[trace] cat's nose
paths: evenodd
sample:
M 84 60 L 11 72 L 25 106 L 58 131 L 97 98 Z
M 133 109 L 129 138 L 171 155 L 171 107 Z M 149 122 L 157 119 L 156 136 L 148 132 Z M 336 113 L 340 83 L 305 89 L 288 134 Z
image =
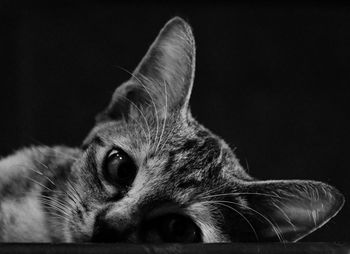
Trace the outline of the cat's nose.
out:
M 116 242 L 163 243 L 167 242 L 186 243 L 201 242 L 201 234 L 199 228 L 189 217 L 179 214 L 165 214 L 142 221 L 136 224 L 127 219 L 116 218 L 113 220 L 108 220 L 101 214 L 96 217 L 95 224 L 91 241 L 94 242 L 105 242 L 103 243 Z
M 134 224 L 129 222 L 128 218 L 122 218 L 120 217 L 111 219 L 107 219 L 104 213 L 101 213 L 96 216 L 92 235 L 91 242 L 107 243 L 120 242 L 127 242 L 131 241 L 132 236 L 135 235 L 136 230 L 134 229 L 136 228 Z
M 164 214 L 143 222 L 141 226 L 139 235 L 143 242 L 152 243 L 189 243 L 200 242 L 202 237 L 200 230 L 193 220 L 187 216 L 180 214 L 172 213 Z

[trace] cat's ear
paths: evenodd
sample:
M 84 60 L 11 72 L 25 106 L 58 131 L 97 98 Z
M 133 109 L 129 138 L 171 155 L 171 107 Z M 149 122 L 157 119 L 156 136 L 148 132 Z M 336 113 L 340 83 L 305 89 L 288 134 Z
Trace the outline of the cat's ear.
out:
M 339 212 L 344 203 L 344 197 L 338 190 L 324 183 L 312 181 L 290 180 L 284 181 L 261 181 L 250 183 L 247 188 L 242 194 L 246 200 L 247 204 L 246 212 L 248 213 L 260 241 L 297 241 L 322 226 Z
M 186 114 L 188 109 L 188 105 L 193 83 L 195 66 L 195 44 L 193 35 L 190 27 L 182 18 L 176 17 L 168 22 L 163 28 L 156 39 L 150 47 L 148 51 L 132 74 L 130 79 L 121 86 L 117 88 L 108 107 L 103 113 L 99 115 L 97 121 L 101 121 L 126 117 L 131 114 L 137 113 L 141 110 L 148 110 L 162 115 L 167 111 L 173 111 L 178 110 L 179 113 Z

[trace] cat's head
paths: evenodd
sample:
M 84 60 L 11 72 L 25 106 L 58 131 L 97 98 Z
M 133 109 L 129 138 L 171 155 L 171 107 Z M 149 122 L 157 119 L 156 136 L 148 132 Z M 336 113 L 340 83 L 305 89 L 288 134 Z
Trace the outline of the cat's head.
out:
M 190 112 L 189 103 L 194 78 L 195 60 L 195 44 L 191 29 L 187 23 L 179 18 L 174 18 L 166 24 L 128 81 L 117 88 L 107 108 L 97 118 L 96 125 L 84 142 L 85 149 L 82 158 L 74 164 L 72 176 L 68 186 L 70 196 L 66 201 L 71 203 L 72 210 L 66 211 L 70 218 L 64 221 L 65 241 L 128 242 L 213 242 L 236 241 L 294 241 L 299 239 L 320 227 L 337 213 L 343 205 L 343 196 L 334 188 L 321 182 L 297 180 L 259 181 L 249 176 L 242 167 L 229 146 L 220 138 L 194 120 Z

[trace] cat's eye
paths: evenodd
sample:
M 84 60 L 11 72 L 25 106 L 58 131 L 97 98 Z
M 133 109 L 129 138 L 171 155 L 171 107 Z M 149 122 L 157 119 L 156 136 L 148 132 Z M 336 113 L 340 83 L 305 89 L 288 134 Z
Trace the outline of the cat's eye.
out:
M 130 186 L 136 176 L 137 168 L 132 158 L 125 152 L 119 148 L 115 148 L 109 152 L 107 156 L 104 164 L 104 168 L 103 172 L 106 180 L 114 184 Z

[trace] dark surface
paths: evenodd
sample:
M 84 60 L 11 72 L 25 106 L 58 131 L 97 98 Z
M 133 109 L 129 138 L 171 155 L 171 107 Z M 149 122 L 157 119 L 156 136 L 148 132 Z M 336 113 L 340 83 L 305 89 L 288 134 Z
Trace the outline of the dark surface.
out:
M 197 119 L 229 142 L 251 174 L 262 179 L 313 179 L 327 182 L 339 188 L 347 197 L 350 193 L 348 161 L 349 139 L 350 33 L 350 6 L 322 4 L 294 5 L 209 3 L 202 4 L 188 3 L 120 3 L 106 2 L 68 5 L 57 1 L 30 4 L 18 1 L 1 1 L 0 6 L 0 82 L 1 86 L 0 99 L 1 124 L 0 129 L 0 154 L 5 155 L 24 145 L 35 144 L 58 144 L 79 145 L 93 124 L 94 115 L 106 105 L 115 87 L 130 76 L 118 66 L 131 70 L 135 67 L 160 29 L 168 19 L 176 15 L 184 17 L 193 26 L 198 48 L 196 78 L 191 102 L 193 114 Z M 305 241 L 349 241 L 350 207 L 347 202 L 340 214 L 324 227 L 305 239 Z
M 196 253 L 211 254 L 226 254 L 230 253 L 241 254 L 277 254 L 281 253 L 306 254 L 320 254 L 327 253 L 338 254 L 349 253 L 350 247 L 348 244 L 314 243 L 298 243 L 296 244 L 195 244 L 181 245 L 177 244 L 157 245 L 142 245 L 120 244 L 6 244 L 0 245 L 0 253 L 5 254 L 10 254 L 14 253 L 23 254 L 33 253 L 40 254 L 44 254 L 48 253 L 53 254 L 61 254 L 65 253 L 78 254 L 82 253 L 87 254 L 91 253 L 108 254 L 114 253 L 121 254 L 166 253 L 173 254 L 177 253 L 186 254 L 184 253 L 192 254 Z

